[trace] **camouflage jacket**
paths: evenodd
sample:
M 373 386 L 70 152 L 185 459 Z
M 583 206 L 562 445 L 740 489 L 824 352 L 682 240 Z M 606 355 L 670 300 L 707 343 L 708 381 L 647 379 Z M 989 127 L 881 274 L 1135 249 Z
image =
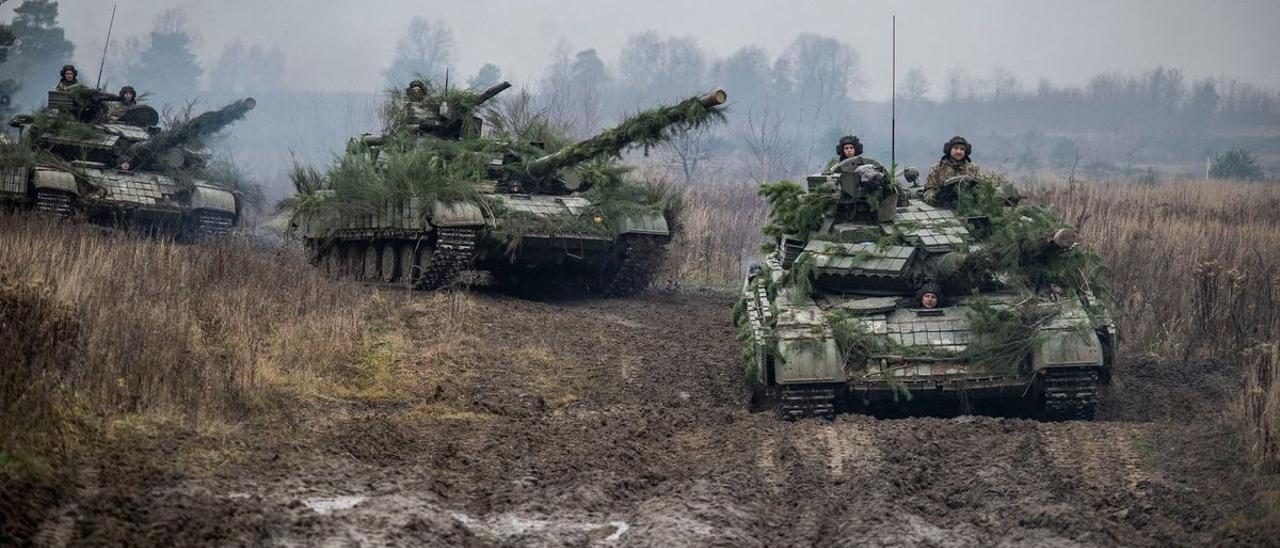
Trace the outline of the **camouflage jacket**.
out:
M 937 206 L 938 196 L 942 190 L 944 182 L 953 177 L 964 175 L 976 176 L 980 174 L 979 166 L 969 161 L 957 162 L 949 157 L 941 160 L 930 169 L 923 191 L 923 196 L 926 202 Z
M 841 169 L 851 171 L 862 165 L 874 165 L 883 168 L 882 164 L 875 160 L 864 156 L 855 156 L 852 161 Z M 835 166 L 841 162 L 843 158 L 837 157 L 829 161 L 823 171 L 824 174 L 833 174 Z
M 60 79 L 53 90 L 58 91 L 67 91 L 73 88 L 79 87 L 83 86 L 78 81 L 70 83 Z

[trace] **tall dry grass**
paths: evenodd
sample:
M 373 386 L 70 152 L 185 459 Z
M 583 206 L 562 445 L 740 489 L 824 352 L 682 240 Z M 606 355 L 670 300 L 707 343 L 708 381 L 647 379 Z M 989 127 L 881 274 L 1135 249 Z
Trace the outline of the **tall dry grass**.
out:
M 178 414 L 194 419 L 235 419 L 328 377 L 341 377 L 368 347 L 375 319 L 384 316 L 385 301 L 366 288 L 327 281 L 296 252 L 258 247 L 247 241 L 228 241 L 213 245 L 183 245 L 137 235 L 105 232 L 87 227 L 71 227 L 33 218 L 6 216 L 0 219 L 0 316 L 4 364 L 0 384 L 0 448 L 31 448 L 59 436 L 45 436 L 58 428 L 132 413 L 151 412 Z
M 1245 365 L 1245 389 L 1237 405 L 1237 415 L 1243 418 L 1242 436 L 1249 460 L 1256 470 L 1271 473 L 1280 472 L 1280 346 L 1271 344 L 1258 347 L 1248 355 Z
M 680 284 L 724 288 L 732 288 L 740 284 L 747 265 L 759 258 L 761 245 L 764 241 L 760 231 L 766 219 L 768 209 L 763 199 L 757 195 L 757 186 L 750 184 L 722 182 L 685 187 L 680 219 L 680 229 L 668 255 L 667 277 Z

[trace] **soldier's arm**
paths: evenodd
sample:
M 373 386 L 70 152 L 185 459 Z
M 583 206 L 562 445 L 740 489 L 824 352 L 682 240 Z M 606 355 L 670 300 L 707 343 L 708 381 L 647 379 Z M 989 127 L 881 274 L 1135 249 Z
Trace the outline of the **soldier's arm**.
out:
M 922 195 L 925 201 L 930 204 L 934 204 L 937 196 L 941 188 L 941 174 L 937 165 L 930 168 L 926 183 L 923 188 Z

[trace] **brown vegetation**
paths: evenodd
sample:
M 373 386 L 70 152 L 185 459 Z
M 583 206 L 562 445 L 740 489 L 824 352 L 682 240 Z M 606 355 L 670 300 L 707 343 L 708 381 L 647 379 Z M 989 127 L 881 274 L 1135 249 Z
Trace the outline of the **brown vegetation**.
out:
M 0 356 L 6 365 L 0 379 L 0 450 L 18 454 L 42 452 L 62 438 L 48 435 L 74 423 L 92 427 L 96 420 L 147 412 L 183 416 L 196 421 L 241 418 L 264 406 L 278 405 L 280 397 L 314 391 L 329 379 L 341 379 L 343 385 L 360 385 L 350 371 L 374 352 L 384 299 L 369 298 L 370 290 L 326 280 L 296 252 L 260 248 L 241 240 L 193 247 L 134 234 L 110 233 L 87 227 L 68 227 L 37 219 L 7 216 L 0 223 L 0 322 L 4 325 Z

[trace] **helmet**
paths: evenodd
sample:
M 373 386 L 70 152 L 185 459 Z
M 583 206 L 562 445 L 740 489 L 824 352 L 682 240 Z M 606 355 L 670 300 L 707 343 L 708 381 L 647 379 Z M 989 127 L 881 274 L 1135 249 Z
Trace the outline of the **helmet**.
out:
M 425 91 L 427 88 L 426 83 L 421 80 L 414 80 L 409 83 L 406 89 L 412 88 L 416 86 L 421 88 Z
M 944 158 L 949 157 L 951 148 L 956 145 L 962 146 L 965 152 L 965 156 L 964 161 L 971 161 L 972 150 L 972 146 L 966 139 L 961 136 L 954 136 L 944 144 L 943 155 Z
M 854 146 L 855 156 L 863 154 L 863 146 L 857 136 L 847 135 L 839 139 L 836 149 L 837 156 L 843 158 L 843 146 L 847 144 L 851 144 Z
M 75 66 L 71 64 L 68 64 L 63 66 L 59 74 L 60 78 L 66 71 L 70 71 L 73 73 L 73 77 L 78 77 L 78 71 Z
M 119 89 L 118 95 L 122 97 L 127 93 L 132 93 L 136 100 L 137 94 L 135 89 L 131 86 L 126 85 Z

